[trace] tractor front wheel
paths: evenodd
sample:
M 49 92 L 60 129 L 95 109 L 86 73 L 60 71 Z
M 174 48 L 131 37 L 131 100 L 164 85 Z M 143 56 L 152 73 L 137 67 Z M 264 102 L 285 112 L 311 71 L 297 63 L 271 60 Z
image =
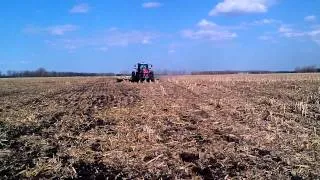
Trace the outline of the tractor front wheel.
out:
M 152 70 L 149 74 L 149 80 L 151 80 L 151 82 L 155 82 L 154 75 L 153 71 Z
M 133 71 L 131 77 L 131 81 L 134 82 L 138 82 L 138 78 L 136 73 L 137 72 Z

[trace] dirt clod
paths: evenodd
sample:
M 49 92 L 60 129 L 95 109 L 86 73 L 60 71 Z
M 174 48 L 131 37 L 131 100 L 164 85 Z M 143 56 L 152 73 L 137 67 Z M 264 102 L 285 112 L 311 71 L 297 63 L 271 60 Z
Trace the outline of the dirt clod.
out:
M 180 159 L 181 157 L 182 161 L 187 162 L 194 162 L 198 160 L 199 160 L 199 155 L 197 154 L 185 152 L 184 152 L 180 154 Z

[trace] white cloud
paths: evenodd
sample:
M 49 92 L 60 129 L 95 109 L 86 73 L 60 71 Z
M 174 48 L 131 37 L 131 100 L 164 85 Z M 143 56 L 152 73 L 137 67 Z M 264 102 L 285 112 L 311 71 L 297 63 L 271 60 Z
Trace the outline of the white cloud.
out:
M 62 47 L 68 50 L 73 50 L 81 48 L 91 48 L 96 49 L 102 51 L 106 51 L 112 47 L 126 47 L 130 45 L 147 45 L 152 43 L 159 35 L 156 33 L 151 32 L 135 31 L 123 31 L 116 29 L 109 30 L 104 33 L 95 35 L 90 37 L 68 38 L 58 39 L 49 41 L 45 41 L 45 43 L 53 47 L 58 48 Z
M 302 37 L 306 35 L 306 33 L 304 32 L 294 30 L 290 27 L 285 25 L 283 25 L 279 28 L 278 32 L 284 36 L 290 38 Z
M 154 39 L 158 36 L 154 33 L 149 32 L 133 31 L 125 31 L 116 30 L 112 31 L 109 31 L 106 36 L 105 34 L 104 41 L 108 46 L 127 46 L 130 44 L 151 44 L 153 39 Z
M 309 32 L 308 33 L 308 34 L 314 42 L 316 42 L 320 47 L 320 28 Z
M 170 54 L 177 52 L 176 51 L 172 49 L 169 49 L 168 52 Z
M 265 19 L 253 20 L 255 21 L 248 22 L 244 22 L 240 23 L 241 24 L 237 26 L 240 27 L 237 29 L 247 29 L 251 26 L 277 26 L 282 25 L 282 21 L 274 19 L 270 19 L 266 18 Z
M 313 41 L 319 45 L 320 45 L 320 27 L 317 28 L 317 27 L 311 30 L 307 30 L 303 31 L 294 29 L 290 27 L 284 25 L 280 27 L 278 32 L 284 37 L 293 39 L 296 38 L 305 38 L 309 39 Z
M 67 32 L 71 32 L 77 30 L 77 26 L 69 24 L 65 25 L 60 25 L 48 27 L 47 30 L 50 34 L 55 35 L 63 35 Z
M 264 36 L 259 36 L 258 39 L 265 41 L 271 40 L 273 38 L 270 36 L 262 35 Z
M 320 29 L 318 30 L 314 30 L 309 32 L 308 35 L 312 36 L 316 36 L 320 35 Z
M 88 4 L 84 3 L 80 3 L 82 4 L 78 4 L 71 8 L 69 12 L 72 13 L 85 13 L 89 12 L 90 8 Z
M 27 26 L 27 27 L 23 29 L 23 32 L 33 34 L 44 33 L 48 33 L 52 35 L 59 35 L 59 36 L 63 35 L 68 32 L 72 32 L 77 30 L 78 28 L 77 26 L 70 24 L 66 24 L 64 25 L 57 25 L 46 27 L 31 26 Z
M 157 8 L 162 6 L 162 4 L 158 2 L 145 2 L 147 3 L 143 3 L 142 6 L 144 8 Z
M 112 32 L 110 31 L 115 31 L 120 30 L 116 27 L 112 27 L 107 30 L 109 31 Z
M 277 0 L 222 0 L 224 1 L 219 3 L 210 11 L 209 15 L 211 16 L 221 14 L 237 14 L 256 13 L 264 13 L 268 11 L 268 8 Z
M 286 33 L 294 31 L 293 30 L 293 29 L 285 25 L 281 25 L 278 31 L 281 33 Z
M 189 39 L 200 40 L 218 41 L 219 40 L 228 40 L 233 39 L 237 37 L 237 34 L 229 31 L 227 27 L 220 26 L 210 21 L 206 20 L 201 20 L 197 25 L 198 28 L 193 30 L 194 29 L 188 29 L 184 30 L 181 32 L 182 36 Z
M 202 39 L 203 40 L 217 41 L 218 40 L 228 40 L 233 39 L 237 37 L 237 35 L 238 34 L 227 31 L 213 30 L 183 30 L 182 32 L 182 36 L 186 38 L 198 40 Z
M 286 37 L 291 38 L 302 37 L 306 35 L 304 32 L 289 32 L 282 34 Z
M 218 26 L 214 23 L 205 19 L 202 19 L 197 25 L 202 28 L 211 28 L 216 27 Z
M 21 64 L 30 64 L 32 62 L 30 61 L 22 60 L 18 62 Z
M 151 44 L 151 42 L 147 36 L 146 39 L 145 37 L 142 41 L 142 44 Z
M 182 47 L 184 45 L 180 43 L 170 43 L 168 46 L 168 53 L 171 54 L 175 53 L 177 50 L 177 49 Z
M 307 22 L 315 22 L 317 18 L 315 17 L 317 16 L 311 15 L 309 16 L 307 16 L 303 19 Z
M 239 25 L 229 26 L 224 26 L 218 25 L 215 23 L 211 21 L 204 19 L 203 19 L 197 23 L 197 27 L 203 29 L 211 29 L 216 28 L 222 30 L 222 29 L 225 30 L 242 30 L 247 28 L 244 23 Z
M 257 20 L 252 23 L 254 25 L 262 25 L 273 24 L 277 24 L 281 23 L 281 21 L 273 19 L 260 19 L 262 20 Z
M 268 34 L 263 35 L 258 37 L 259 40 L 264 41 L 270 42 L 273 43 L 277 43 L 278 42 L 274 36 L 267 33 Z

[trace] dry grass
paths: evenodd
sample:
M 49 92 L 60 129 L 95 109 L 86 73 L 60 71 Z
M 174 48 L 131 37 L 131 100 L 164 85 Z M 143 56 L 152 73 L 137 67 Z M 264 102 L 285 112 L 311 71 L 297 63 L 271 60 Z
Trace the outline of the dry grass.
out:
M 240 75 L 163 77 L 160 82 L 152 84 L 133 84 L 128 82 L 116 83 L 116 79 L 104 78 L 56 78 L 0 80 L 0 126 L 0 176 L 6 178 L 71 178 L 96 179 L 100 178 L 119 179 L 126 178 L 167 179 L 231 179 L 236 178 L 245 179 L 262 179 L 319 178 L 320 132 L 320 75 L 316 74 L 282 75 Z

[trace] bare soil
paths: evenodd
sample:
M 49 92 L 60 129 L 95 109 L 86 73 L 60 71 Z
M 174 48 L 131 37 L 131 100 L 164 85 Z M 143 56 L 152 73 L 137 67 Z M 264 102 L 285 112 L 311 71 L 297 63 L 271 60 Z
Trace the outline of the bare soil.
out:
M 320 74 L 283 74 L 281 75 L 228 75 L 206 76 L 185 76 L 163 77 L 157 83 L 141 83 L 119 82 L 115 79 L 99 77 L 91 78 L 62 78 L 0 79 L 0 176 L 4 179 L 26 179 L 33 178 L 56 179 L 197 179 L 320 179 Z

